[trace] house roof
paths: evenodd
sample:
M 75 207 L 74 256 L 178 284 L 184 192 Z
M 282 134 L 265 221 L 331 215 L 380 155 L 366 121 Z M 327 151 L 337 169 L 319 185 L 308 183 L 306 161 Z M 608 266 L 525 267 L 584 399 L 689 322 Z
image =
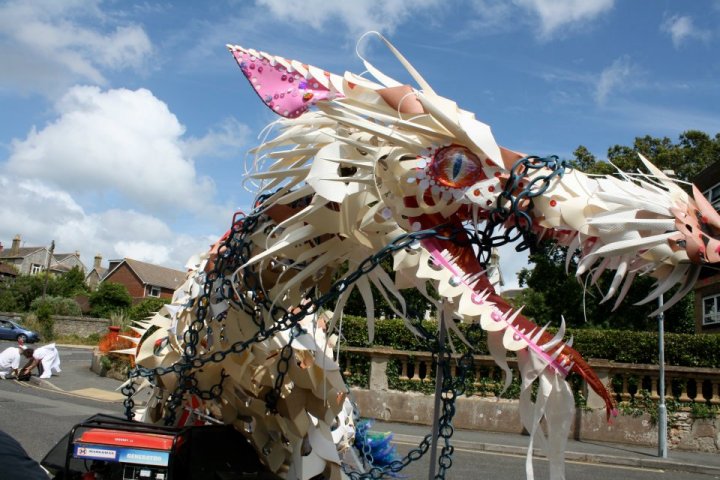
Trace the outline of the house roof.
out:
M 60 263 L 54 263 L 50 265 L 50 271 L 62 273 L 66 273 L 70 271 L 71 267 L 67 265 Z
M 150 285 L 174 290 L 181 286 L 184 281 L 186 276 L 186 272 L 172 269 L 165 267 L 136 260 L 125 258 L 111 271 L 106 274 L 103 278 L 107 278 L 123 264 L 128 265 L 145 285 Z
M 53 255 L 57 261 L 58 263 L 62 262 L 70 257 L 78 257 L 78 253 L 57 253 Z
M 94 272 L 98 277 L 99 279 L 103 279 L 106 274 L 108 273 L 108 269 L 106 268 L 101 267 L 97 268 L 97 267 L 92 269 L 86 274 L 86 279 L 89 278 Z
M 27 256 L 40 250 L 46 249 L 46 247 L 21 247 L 17 249 L 17 253 L 14 253 L 11 248 L 5 249 L 0 252 L 0 258 L 23 258 Z

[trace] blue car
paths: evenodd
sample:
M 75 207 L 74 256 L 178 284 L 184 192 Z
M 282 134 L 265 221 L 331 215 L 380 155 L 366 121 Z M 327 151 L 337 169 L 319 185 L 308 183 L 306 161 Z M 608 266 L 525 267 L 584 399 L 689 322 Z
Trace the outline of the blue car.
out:
M 8 317 L 0 316 L 0 339 L 11 340 L 21 340 L 26 343 L 33 343 L 40 340 L 38 333 L 23 327 Z

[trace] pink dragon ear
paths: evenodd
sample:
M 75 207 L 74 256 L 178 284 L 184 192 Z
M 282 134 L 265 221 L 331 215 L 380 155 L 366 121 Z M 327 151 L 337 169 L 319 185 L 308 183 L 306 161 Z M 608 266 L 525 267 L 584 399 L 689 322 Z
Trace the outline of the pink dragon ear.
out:
M 250 83 L 254 90 L 267 106 L 280 115 L 286 118 L 297 118 L 319 101 L 332 99 L 341 96 L 332 86 L 330 80 L 331 74 L 294 61 L 290 61 L 261 52 L 245 49 L 243 47 L 227 45 L 243 73 Z

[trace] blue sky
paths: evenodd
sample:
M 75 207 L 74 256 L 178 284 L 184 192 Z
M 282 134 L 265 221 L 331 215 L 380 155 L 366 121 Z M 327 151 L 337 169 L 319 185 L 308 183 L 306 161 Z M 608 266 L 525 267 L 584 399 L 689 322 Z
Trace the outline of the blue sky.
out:
M 87 266 L 97 252 L 106 259 L 128 257 L 180 268 L 191 254 L 203 250 L 228 228 L 233 210 L 247 207 L 253 196 L 242 187 L 246 151 L 257 143 L 257 134 L 275 117 L 259 103 L 224 45 L 229 42 L 306 62 L 337 73 L 364 70 L 355 53 L 358 38 L 368 30 L 382 31 L 440 94 L 452 99 L 492 127 L 498 143 L 530 154 L 570 156 L 577 145 L 585 145 L 601 159 L 612 144 L 631 144 L 636 135 L 677 137 L 683 130 L 698 129 L 713 135 L 720 131 L 720 1 L 499 0 L 289 1 L 276 0 L 193 2 L 65 0 L 0 1 L 0 240 L 6 246 L 20 233 L 26 246 L 56 244 L 60 252 L 80 251 Z M 360 43 L 360 50 L 376 67 L 399 79 L 406 79 L 399 65 L 374 39 Z M 525 261 L 522 256 L 505 260 L 506 280 L 513 284 L 512 272 Z

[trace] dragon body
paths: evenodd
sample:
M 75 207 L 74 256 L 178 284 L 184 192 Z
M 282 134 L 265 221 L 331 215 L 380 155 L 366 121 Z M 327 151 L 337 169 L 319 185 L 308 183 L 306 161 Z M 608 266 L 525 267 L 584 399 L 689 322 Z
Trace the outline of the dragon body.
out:
M 237 46 L 228 47 L 262 102 L 280 115 L 277 135 L 254 148 L 255 167 L 251 177 L 260 184 L 253 211 L 235 218 L 231 229 L 212 249 L 189 262 L 189 276 L 170 304 L 135 329 L 143 336 L 134 353 L 138 365 L 125 387 L 130 408 L 135 390 L 151 384 L 154 398 L 139 414 L 142 421 L 183 424 L 208 418 L 235 425 L 250 441 L 267 467 L 288 479 L 346 478 L 341 465 L 354 439 L 353 407 L 332 350 L 337 339 L 332 333 L 352 290 L 357 288 L 366 304 L 369 334 L 372 340 L 374 316 L 372 284 L 403 319 L 408 317 L 402 289 L 416 288 L 436 304 L 451 330 L 458 322 L 477 323 L 486 331 L 489 351 L 511 377 L 505 358 L 508 351 L 516 352 L 522 380 L 521 418 L 533 436 L 545 417 L 553 478 L 563 478 L 562 453 L 574 400 L 564 376 L 574 370 L 606 401 L 609 416 L 614 404 L 604 385 L 560 332 L 552 336 L 514 309 L 495 292 L 486 275 L 487 252 L 502 238 L 533 242 L 548 238 L 581 252 L 578 275 L 589 273 L 594 278 L 608 268 L 616 271 L 608 296 L 621 300 L 635 275 L 655 275 L 658 284 L 647 301 L 680 284 L 668 307 L 692 287 L 702 264 L 719 260 L 715 232 L 720 220 L 701 195 L 691 196 L 643 158 L 649 172 L 644 176 L 590 177 L 553 158 L 535 159 L 497 145 L 489 127 L 448 99 L 437 95 L 401 54 L 383 39 L 418 84 L 418 89 L 398 83 L 365 61 L 373 80 L 350 73 L 336 75 L 296 61 Z M 394 278 L 377 265 L 392 258 Z M 439 293 L 440 301 L 427 293 L 429 284 Z M 531 401 L 532 384 L 539 384 L 535 401 Z

